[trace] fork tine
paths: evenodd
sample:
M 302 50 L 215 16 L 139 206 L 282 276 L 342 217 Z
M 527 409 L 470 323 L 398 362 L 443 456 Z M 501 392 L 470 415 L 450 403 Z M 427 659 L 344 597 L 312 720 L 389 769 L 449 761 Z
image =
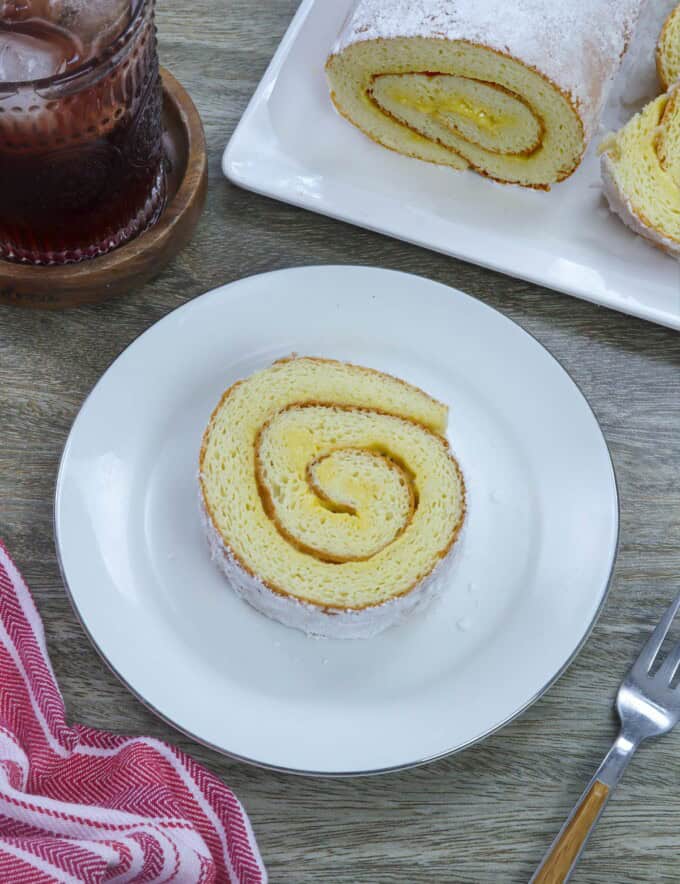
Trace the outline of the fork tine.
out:
M 644 646 L 639 656 L 633 665 L 633 669 L 643 668 L 644 673 L 648 673 L 660 649 L 680 606 L 680 592 L 670 605 L 664 614 L 659 623 Z
M 662 681 L 670 685 L 680 665 L 680 640 L 670 650 L 656 676 Z

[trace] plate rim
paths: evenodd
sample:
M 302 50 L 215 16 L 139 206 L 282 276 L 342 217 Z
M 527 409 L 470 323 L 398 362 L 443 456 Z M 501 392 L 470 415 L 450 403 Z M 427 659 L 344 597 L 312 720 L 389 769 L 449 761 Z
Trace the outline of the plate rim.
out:
M 482 742 L 503 729 L 522 715 L 548 692 L 564 674 L 585 647 L 606 605 L 614 578 L 620 545 L 621 523 L 621 505 L 618 479 L 610 447 L 599 420 L 583 390 L 564 365 L 536 336 L 510 317 L 485 302 L 457 288 L 422 275 L 373 265 L 349 264 L 298 265 L 241 277 L 209 290 L 173 308 L 133 338 L 109 363 L 83 400 L 71 424 L 59 461 L 53 501 L 53 529 L 56 558 L 65 592 L 77 620 L 98 656 L 122 684 L 142 705 L 170 727 L 202 746 L 233 760 L 269 771 L 311 778 L 334 779 L 375 776 L 413 769 L 453 756 Z M 598 606 L 575 648 L 555 674 L 519 708 L 500 722 L 464 743 L 409 762 L 366 770 L 332 771 L 290 767 L 269 763 L 231 751 L 202 738 L 158 709 L 133 686 L 107 657 L 85 621 L 67 577 L 62 555 L 58 515 L 71 439 L 84 410 L 104 378 L 129 349 L 137 344 L 139 340 L 177 312 L 191 308 L 195 302 L 238 285 L 249 279 L 272 277 L 301 271 L 330 272 L 349 269 L 363 271 L 376 271 L 404 276 L 447 288 L 498 316 L 525 335 L 552 359 L 573 385 L 590 413 L 604 445 L 613 481 L 612 490 L 614 497 L 615 535 L 607 577 Z
M 287 28 L 256 88 L 231 135 L 223 152 L 221 165 L 224 176 L 238 187 L 257 194 L 376 233 L 524 281 L 624 314 L 680 331 L 680 309 L 677 314 L 661 308 L 633 303 L 622 293 L 610 294 L 611 288 L 594 295 L 586 285 L 573 282 L 569 285 L 548 274 L 542 276 L 506 263 L 495 262 L 478 254 L 473 256 L 451 248 L 445 249 L 434 246 L 428 240 L 398 232 L 392 227 L 372 225 L 346 210 L 336 209 L 325 199 L 313 200 L 298 194 L 291 188 L 258 185 L 258 180 L 243 173 L 237 168 L 233 158 L 244 135 L 261 104 L 266 104 L 284 62 L 289 55 L 306 20 L 314 7 L 321 0 L 302 0 Z M 287 158 L 278 148 L 277 156 Z

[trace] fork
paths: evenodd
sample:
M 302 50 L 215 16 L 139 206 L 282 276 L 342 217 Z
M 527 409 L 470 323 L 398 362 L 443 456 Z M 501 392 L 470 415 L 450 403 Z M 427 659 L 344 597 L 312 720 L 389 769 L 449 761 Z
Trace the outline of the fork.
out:
M 650 673 L 680 605 L 680 593 L 671 604 L 654 630 L 620 686 L 616 704 L 621 724 L 619 735 L 572 811 L 531 879 L 529 884 L 561 884 L 569 879 L 606 804 L 637 748 L 646 739 L 663 735 L 674 727 L 680 717 L 680 688 L 672 687 L 673 680 L 680 666 L 680 641 L 672 647 L 654 675 Z

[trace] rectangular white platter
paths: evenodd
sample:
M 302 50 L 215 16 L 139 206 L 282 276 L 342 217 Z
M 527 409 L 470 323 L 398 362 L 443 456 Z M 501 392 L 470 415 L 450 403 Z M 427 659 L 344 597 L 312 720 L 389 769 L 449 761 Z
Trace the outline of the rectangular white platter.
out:
M 229 179 L 241 187 L 630 314 L 680 330 L 680 264 L 633 234 L 607 208 L 601 192 L 596 142 L 592 144 L 578 172 L 548 193 L 493 183 L 471 172 L 459 172 L 404 157 L 379 147 L 336 114 L 330 101 L 324 71 L 326 57 L 354 0 L 303 0 L 288 30 L 225 151 L 222 168 Z M 617 127 L 656 90 L 652 49 L 664 14 L 675 0 L 652 0 L 618 78 L 602 120 L 605 128 Z

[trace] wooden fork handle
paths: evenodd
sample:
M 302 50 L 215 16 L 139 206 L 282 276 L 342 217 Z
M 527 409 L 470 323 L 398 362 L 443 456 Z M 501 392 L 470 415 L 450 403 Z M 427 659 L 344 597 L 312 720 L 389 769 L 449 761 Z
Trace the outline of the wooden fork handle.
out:
M 561 884 L 567 880 L 594 826 L 608 799 L 610 790 L 608 786 L 596 779 L 586 791 L 562 829 L 532 879 L 530 884 Z

